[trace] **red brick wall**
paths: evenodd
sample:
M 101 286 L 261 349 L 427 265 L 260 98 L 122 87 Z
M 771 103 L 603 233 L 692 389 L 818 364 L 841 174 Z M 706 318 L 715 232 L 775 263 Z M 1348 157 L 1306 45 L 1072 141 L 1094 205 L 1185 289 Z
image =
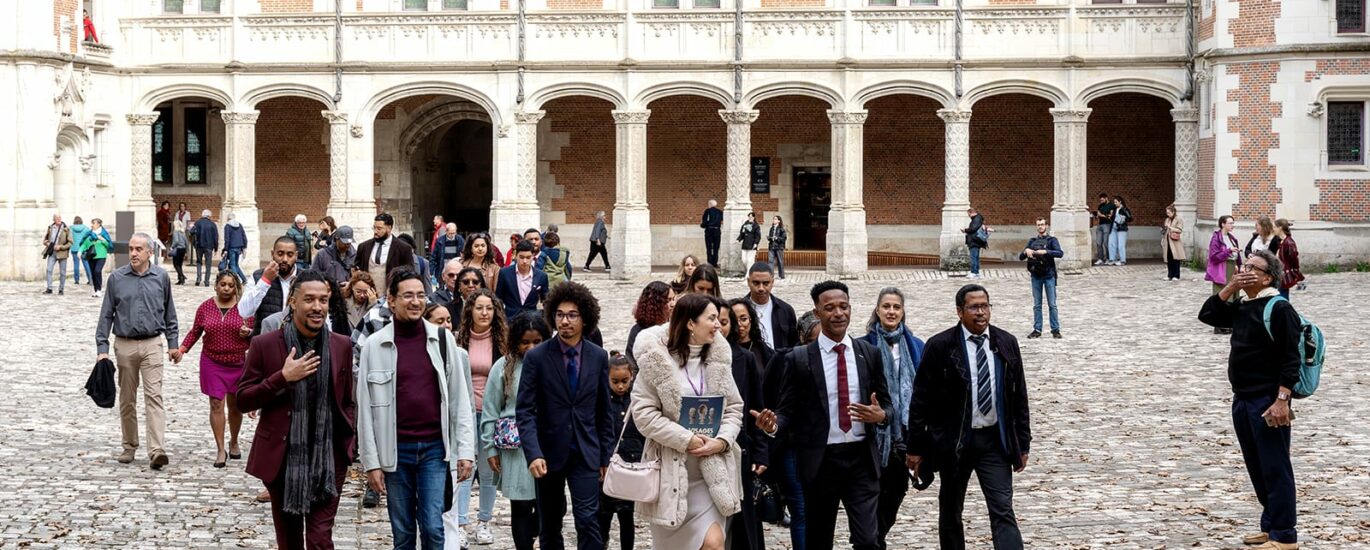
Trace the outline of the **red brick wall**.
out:
M 864 175 L 863 198 L 867 213 L 867 223 L 874 225 L 936 225 L 940 224 L 945 187 L 944 154 L 945 131 L 944 122 L 935 114 L 940 104 L 932 99 L 910 95 L 897 95 L 876 99 L 865 104 L 869 113 L 864 129 Z
M 1319 191 L 1319 202 L 1311 205 L 1309 215 L 1311 220 L 1318 221 L 1347 222 L 1365 222 L 1370 220 L 1370 183 L 1365 180 L 1316 180 L 1315 185 Z
M 721 106 L 718 101 L 698 96 L 682 95 L 659 99 L 650 103 L 651 117 L 648 127 L 647 192 L 652 224 L 697 224 L 702 210 L 709 199 L 716 199 L 722 207 L 727 204 L 726 179 L 727 141 L 726 124 L 717 113 Z M 753 194 L 752 201 L 763 197 Z
M 822 144 L 827 154 L 831 149 L 831 124 L 825 112 L 831 108 L 826 101 L 804 96 L 782 96 L 761 101 L 756 107 L 760 114 L 759 118 L 752 126 L 752 156 L 765 156 L 770 158 L 771 174 L 771 186 L 777 185 L 781 174 L 784 169 L 782 159 L 778 155 L 778 146 L 782 144 Z M 753 209 L 757 211 L 779 211 L 779 200 L 766 195 L 752 194 Z M 688 205 L 697 214 L 699 205 Z M 793 220 L 786 218 L 786 223 L 790 224 Z
M 1198 38 L 1201 41 L 1210 39 L 1214 36 L 1215 30 L 1214 31 L 1216 17 L 1213 12 L 1211 7 L 1209 12 L 1204 12 L 1200 14 L 1200 18 L 1197 24 Z
M 295 97 L 284 97 L 267 100 L 257 105 L 260 115 L 256 124 L 256 164 L 255 171 L 257 203 L 263 222 L 292 222 L 296 214 L 304 214 L 312 221 L 324 216 L 330 192 L 328 125 L 321 113 L 326 107 L 315 100 Z
M 76 51 L 77 42 L 84 37 L 83 22 L 78 11 L 78 0 L 53 0 L 53 35 L 56 40 L 60 40 L 62 30 L 61 25 L 63 17 L 68 17 L 72 26 L 72 33 L 68 44 L 59 45 L 65 52 L 72 53 Z
M 313 0 L 260 0 L 261 8 L 261 13 L 308 13 L 313 11 Z M 359 11 L 361 8 L 361 1 L 359 0 L 357 4 Z
M 1005 94 L 986 98 L 975 103 L 971 120 L 970 159 L 970 201 L 985 218 L 988 225 L 1033 224 L 1037 216 L 1049 216 L 1054 199 L 1054 125 L 1049 110 L 1053 104 L 1046 99 L 1022 94 Z
M 1233 37 L 1235 48 L 1248 47 L 1275 44 L 1274 21 L 1281 15 L 1281 2 L 1277 0 L 1234 0 L 1238 5 L 1238 17 L 1231 19 L 1228 25 L 1229 34 Z
M 422 95 L 407 97 L 390 103 L 381 108 L 376 115 L 376 120 L 394 120 L 397 116 L 397 112 L 400 108 L 406 113 L 412 113 L 423 105 L 440 96 L 432 94 L 426 95 Z
M 552 160 L 549 167 L 557 185 L 563 187 L 563 197 L 552 199 L 552 210 L 566 212 L 567 223 L 592 223 L 596 212 L 600 209 L 612 214 L 616 191 L 616 132 L 611 113 L 613 105 L 605 100 L 580 96 L 555 99 L 543 105 L 552 132 L 569 134 L 567 144 L 560 148 L 560 160 Z M 654 223 L 658 223 L 657 205 L 652 203 L 649 197 Z M 648 184 L 649 192 L 653 185 L 649 170 Z
M 1216 199 L 1214 187 L 1215 167 L 1215 138 L 1210 137 L 1199 139 L 1198 198 L 1197 212 L 1199 219 L 1215 219 L 1214 204 Z
M 1370 74 L 1370 60 L 1364 59 L 1322 59 L 1317 61 L 1317 66 L 1315 71 L 1306 72 L 1305 81 L 1310 82 L 1320 78 L 1325 75 L 1346 75 L 1359 76 Z
M 1092 109 L 1087 128 L 1087 157 L 1088 203 L 1092 208 L 1097 202 L 1096 196 L 1101 192 L 1124 197 L 1137 225 L 1160 225 L 1164 220 L 1164 208 L 1174 201 L 1174 129 L 1168 101 L 1154 96 L 1135 93 L 1119 93 L 1098 98 L 1088 105 Z
M 1240 134 L 1240 147 L 1233 153 L 1237 160 L 1237 171 L 1229 176 L 1228 185 L 1238 191 L 1239 202 L 1233 208 L 1232 214 L 1239 220 L 1250 220 L 1262 215 L 1273 215 L 1282 197 L 1281 191 L 1276 185 L 1276 167 L 1269 162 L 1268 152 L 1279 147 L 1279 135 L 1273 131 L 1271 120 L 1283 116 L 1280 104 L 1270 101 L 1270 87 L 1275 82 L 1280 66 L 1279 62 L 1234 63 L 1227 66 L 1227 75 L 1240 78 L 1240 85 L 1229 91 L 1226 100 L 1238 103 L 1237 115 L 1228 118 L 1228 132 Z

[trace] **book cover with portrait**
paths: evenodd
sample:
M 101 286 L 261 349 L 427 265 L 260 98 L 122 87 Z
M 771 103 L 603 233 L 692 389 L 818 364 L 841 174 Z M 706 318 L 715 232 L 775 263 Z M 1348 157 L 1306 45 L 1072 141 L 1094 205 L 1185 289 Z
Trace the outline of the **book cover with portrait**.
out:
M 721 426 L 724 400 L 724 396 L 682 396 L 679 423 L 694 434 L 712 438 L 717 436 Z

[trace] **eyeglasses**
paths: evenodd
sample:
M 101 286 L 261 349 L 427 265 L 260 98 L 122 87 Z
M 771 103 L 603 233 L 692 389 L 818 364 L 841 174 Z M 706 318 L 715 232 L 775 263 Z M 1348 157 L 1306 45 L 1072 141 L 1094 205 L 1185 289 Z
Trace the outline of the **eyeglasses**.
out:
M 426 300 L 426 294 L 422 292 L 414 292 L 412 293 L 406 293 L 400 294 L 396 297 L 402 301 L 421 301 Z
M 1242 271 L 1247 272 L 1254 270 L 1259 271 L 1268 275 L 1269 275 L 1269 271 L 1265 268 L 1253 264 L 1247 263 L 1241 266 Z
M 580 320 L 581 316 L 578 312 L 555 312 L 555 319 L 559 321 L 563 320 L 573 322 Z
M 964 309 L 973 313 L 987 312 L 991 310 L 992 305 L 987 303 L 985 304 L 978 304 L 967 306 L 966 305 Z
M 456 273 L 449 273 L 444 275 L 444 277 L 448 279 L 452 279 L 456 278 L 458 274 Z

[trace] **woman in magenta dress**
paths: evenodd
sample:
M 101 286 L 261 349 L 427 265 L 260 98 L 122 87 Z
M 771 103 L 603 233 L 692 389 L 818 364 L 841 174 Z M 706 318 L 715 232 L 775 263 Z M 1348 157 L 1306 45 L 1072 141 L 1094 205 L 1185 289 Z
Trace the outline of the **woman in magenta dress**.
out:
M 243 417 L 236 406 L 234 393 L 244 365 L 253 319 L 239 317 L 237 305 L 242 293 L 241 283 L 233 273 L 225 271 L 216 275 L 215 296 L 202 303 L 196 312 L 193 326 L 187 333 L 180 347 L 172 352 L 173 360 L 179 363 L 181 357 L 191 349 L 203 334 L 204 344 L 200 358 L 200 379 L 201 391 L 210 398 L 210 422 L 217 448 L 214 467 L 224 468 L 228 459 L 240 459 L 239 434 Z M 225 406 L 227 404 L 227 421 L 231 437 L 227 451 L 224 444 Z

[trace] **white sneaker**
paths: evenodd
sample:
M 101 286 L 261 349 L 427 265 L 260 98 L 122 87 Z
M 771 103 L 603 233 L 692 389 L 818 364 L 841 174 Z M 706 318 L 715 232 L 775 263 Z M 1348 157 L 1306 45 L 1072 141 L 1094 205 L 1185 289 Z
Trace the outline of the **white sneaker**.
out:
M 1101 260 L 1095 260 L 1092 265 L 1099 266 L 1104 265 L 1106 262 L 1104 260 L 1100 259 Z
M 479 545 L 487 545 L 493 543 L 493 537 L 488 522 L 478 522 L 475 531 L 475 543 Z
M 467 550 L 469 548 L 467 528 L 464 525 L 456 530 L 458 547 L 463 550 Z

